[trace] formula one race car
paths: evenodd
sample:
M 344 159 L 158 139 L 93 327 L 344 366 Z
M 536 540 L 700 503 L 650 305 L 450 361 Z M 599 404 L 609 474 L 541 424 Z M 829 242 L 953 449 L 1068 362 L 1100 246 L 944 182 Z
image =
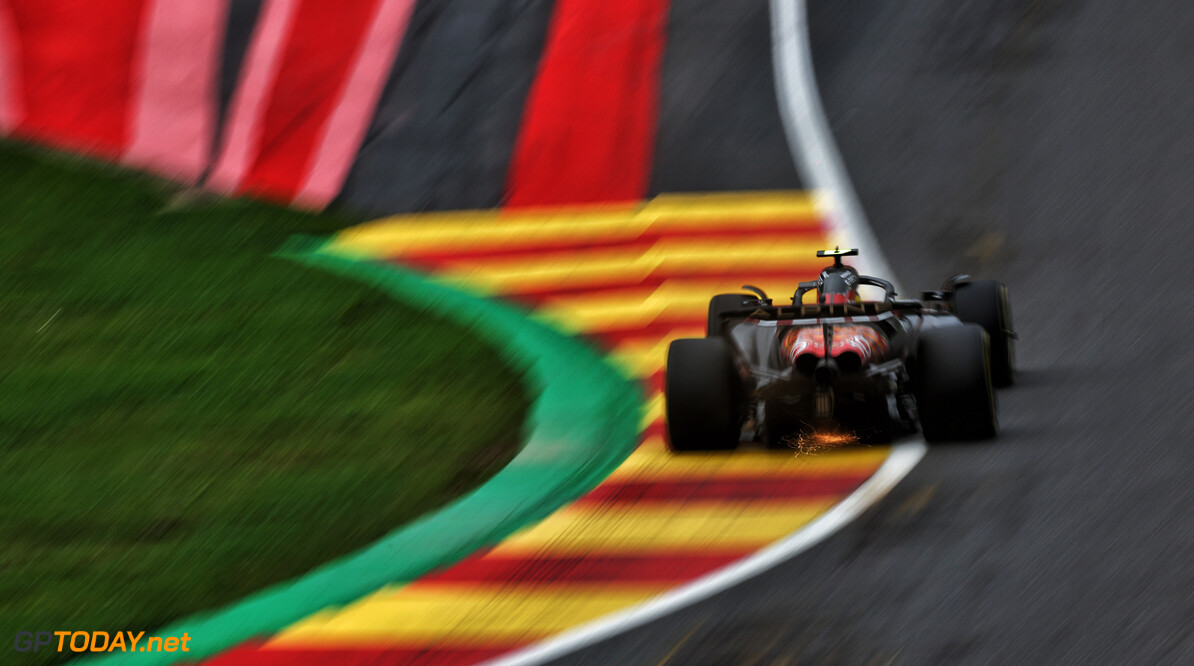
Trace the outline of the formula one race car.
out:
M 753 293 L 717 294 L 709 304 L 706 338 L 673 340 L 668 349 L 665 393 L 668 433 L 672 451 L 735 449 L 742 440 L 754 440 L 776 448 L 818 433 L 836 433 L 861 442 L 884 442 L 920 428 L 927 441 L 984 439 L 996 435 L 998 428 L 994 388 L 1014 382 L 1014 335 L 1007 289 L 1002 283 L 955 275 L 938 291 L 925 292 L 921 300 L 898 300 L 891 282 L 860 274 L 841 259 L 859 254 L 857 249 L 818 251 L 817 256 L 835 259 L 814 281 L 799 283 L 790 305 L 778 306 L 760 289 L 747 285 L 742 288 Z M 883 301 L 861 301 L 857 288 L 867 285 L 884 289 Z M 803 304 L 804 293 L 816 290 L 816 304 Z

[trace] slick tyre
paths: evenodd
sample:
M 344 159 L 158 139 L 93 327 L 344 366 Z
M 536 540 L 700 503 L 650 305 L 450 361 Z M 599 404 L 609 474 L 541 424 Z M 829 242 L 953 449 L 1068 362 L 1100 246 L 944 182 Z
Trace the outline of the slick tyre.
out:
M 675 452 L 729 450 L 737 447 L 740 435 L 742 387 L 727 343 L 719 337 L 698 339 L 680 339 L 669 344 L 665 388 L 666 416 L 669 438 L 669 447 Z
M 957 285 L 954 296 L 954 312 L 964 322 L 980 325 L 987 333 L 990 341 L 992 379 L 995 386 L 1002 387 L 1011 386 L 1015 380 L 1015 344 L 1010 303 L 1007 287 L 1002 283 L 992 280 L 978 280 Z
M 708 310 L 706 336 L 717 336 L 721 334 L 721 314 L 745 308 L 751 302 L 757 297 L 743 294 L 718 294 L 711 299 Z
M 991 379 L 989 352 L 989 337 L 984 329 L 975 323 L 927 330 L 919 338 L 917 353 L 918 379 L 917 405 L 921 427 L 926 441 L 979 440 L 994 437 L 998 431 L 995 395 Z

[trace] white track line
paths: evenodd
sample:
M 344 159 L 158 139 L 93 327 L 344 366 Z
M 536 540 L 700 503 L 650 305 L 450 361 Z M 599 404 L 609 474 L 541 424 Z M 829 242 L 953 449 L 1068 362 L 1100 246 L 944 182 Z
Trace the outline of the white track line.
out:
M 839 153 L 823 110 L 814 72 L 807 22 L 806 0 L 771 0 L 771 10 L 774 72 L 781 118 L 796 165 L 805 186 L 814 191 L 835 232 L 853 247 L 861 249 L 857 265 L 863 272 L 883 276 L 895 275 L 885 259 L 858 200 Z
M 858 266 L 864 272 L 887 276 L 893 275 L 866 220 L 829 129 L 816 86 L 807 27 L 806 0 L 771 0 L 774 68 L 781 115 L 796 165 L 806 186 L 817 193 L 836 236 L 861 249 Z M 879 470 L 849 496 L 809 524 L 784 539 L 719 570 L 637 606 L 604 617 L 485 663 L 495 666 L 526 666 L 546 663 L 653 621 L 731 588 L 803 552 L 840 530 L 887 494 L 925 455 L 927 448 L 922 439 L 896 445 Z

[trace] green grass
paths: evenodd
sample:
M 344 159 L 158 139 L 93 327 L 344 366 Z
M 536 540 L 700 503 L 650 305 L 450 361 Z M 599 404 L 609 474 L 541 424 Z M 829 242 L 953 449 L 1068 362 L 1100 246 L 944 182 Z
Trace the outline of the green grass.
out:
M 151 178 L 8 144 L 0 144 L 0 637 L 11 642 L 17 631 L 153 629 L 181 616 L 221 605 L 363 546 L 401 524 L 473 488 L 506 463 L 517 449 L 528 402 L 518 376 L 469 332 L 403 306 L 369 288 L 270 255 L 293 233 L 325 234 L 352 223 L 343 217 L 305 214 L 257 203 L 200 198 L 184 203 L 170 187 Z

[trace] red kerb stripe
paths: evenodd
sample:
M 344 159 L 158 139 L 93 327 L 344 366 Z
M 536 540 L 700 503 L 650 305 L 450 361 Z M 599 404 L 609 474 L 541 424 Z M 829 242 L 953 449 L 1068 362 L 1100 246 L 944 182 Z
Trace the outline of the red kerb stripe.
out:
M 609 238 L 599 239 L 579 238 L 575 235 L 563 235 L 545 239 L 533 238 L 523 241 L 471 247 L 439 246 L 400 252 L 402 257 L 416 257 L 426 261 L 442 261 L 498 258 L 507 259 L 526 258 L 530 259 L 553 253 L 572 253 L 612 249 L 647 250 L 661 241 L 694 241 L 736 243 L 746 238 L 752 240 L 773 239 L 777 242 L 797 242 L 821 238 L 822 231 L 817 227 L 795 226 L 789 221 L 778 220 L 764 227 L 754 226 L 734 228 L 735 220 L 727 220 L 716 228 L 677 230 L 648 230 L 631 238 Z M 822 264 L 811 260 L 807 263 L 819 270 Z
M 447 583 L 496 583 L 526 585 L 531 584 L 584 583 L 616 581 L 620 583 L 656 583 L 669 585 L 688 581 L 727 565 L 746 554 L 742 553 L 670 553 L 659 555 L 608 555 L 585 554 L 573 556 L 535 557 L 497 557 L 490 555 L 468 559 L 442 572 L 420 579 L 417 585 L 431 585 Z
M 744 478 L 722 478 L 694 481 L 656 481 L 640 483 L 606 482 L 580 499 L 576 504 L 631 504 L 665 502 L 706 501 L 731 502 L 810 499 L 830 498 L 849 494 L 867 479 L 868 475 L 846 475 L 833 477 L 793 476 L 774 478 L 763 476 Z

